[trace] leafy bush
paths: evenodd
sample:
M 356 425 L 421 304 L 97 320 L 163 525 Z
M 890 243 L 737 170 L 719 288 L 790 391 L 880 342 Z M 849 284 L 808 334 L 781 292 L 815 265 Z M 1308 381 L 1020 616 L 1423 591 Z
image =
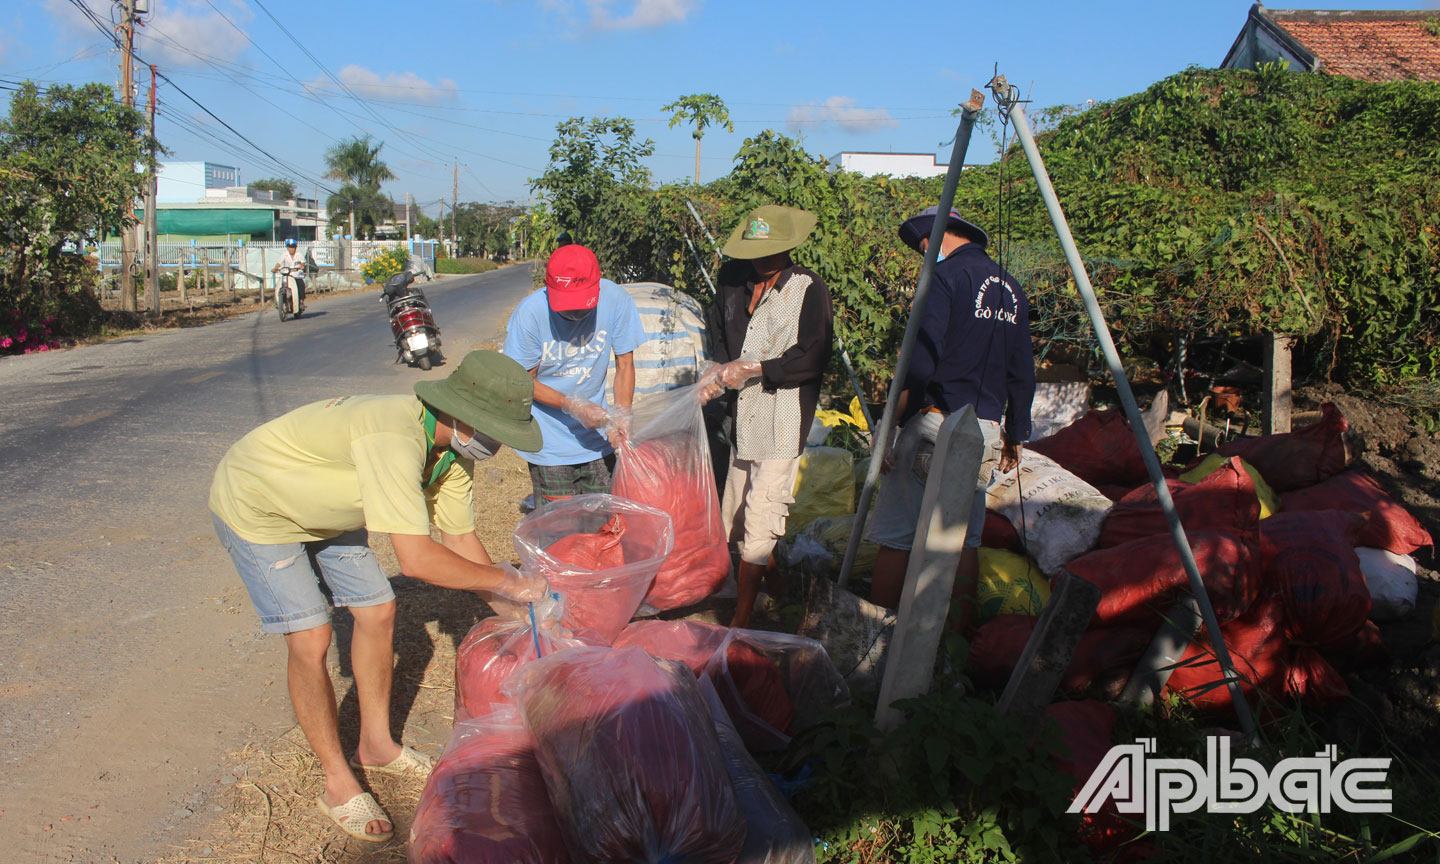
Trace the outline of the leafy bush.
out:
M 499 267 L 495 262 L 482 258 L 437 258 L 435 266 L 437 274 L 475 274 L 488 272 Z
M 409 260 L 409 252 L 403 245 L 398 244 L 379 253 L 372 259 L 362 266 L 361 273 L 365 278 L 378 283 L 383 282 L 398 273 L 404 270 Z

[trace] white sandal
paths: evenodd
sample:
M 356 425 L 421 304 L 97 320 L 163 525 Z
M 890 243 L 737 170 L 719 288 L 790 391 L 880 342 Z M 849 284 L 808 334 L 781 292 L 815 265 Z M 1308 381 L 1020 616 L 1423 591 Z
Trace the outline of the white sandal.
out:
M 379 843 L 389 841 L 393 836 L 393 822 L 370 793 L 362 792 L 341 805 L 331 806 L 325 802 L 323 796 L 316 799 L 318 807 L 322 813 L 334 821 L 339 828 L 350 836 L 366 841 Z M 368 833 L 366 829 L 369 823 L 377 820 L 386 822 L 392 826 L 391 830 L 380 833 Z
M 363 771 L 402 776 L 428 777 L 434 767 L 434 759 L 408 746 L 402 746 L 400 753 L 395 759 L 384 765 L 363 765 L 358 758 L 358 753 L 349 759 L 349 763 L 352 768 Z

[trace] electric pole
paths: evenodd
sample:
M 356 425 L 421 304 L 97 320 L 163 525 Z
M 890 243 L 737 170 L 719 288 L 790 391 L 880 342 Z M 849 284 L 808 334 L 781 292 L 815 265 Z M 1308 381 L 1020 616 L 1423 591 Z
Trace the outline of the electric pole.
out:
M 148 127 L 151 140 L 149 181 L 147 187 L 145 211 L 147 242 L 146 257 L 148 261 L 145 278 L 145 287 L 150 303 L 151 314 L 158 319 L 162 312 L 159 279 L 159 257 L 157 195 L 157 180 L 155 128 L 156 98 L 156 66 L 150 63 L 151 79 L 148 107 Z M 176 274 L 184 274 L 182 265 Z
M 411 240 L 413 235 L 412 216 L 412 199 L 411 195 L 408 191 L 406 194 L 406 239 Z
M 458 208 L 458 159 L 456 159 L 454 164 L 452 186 L 452 240 L 451 257 L 458 257 L 458 240 L 457 221 L 456 217 Z
M 133 202 L 126 201 L 120 227 L 121 259 L 120 275 L 122 312 L 138 312 L 136 290 L 133 278 L 135 267 L 135 226 L 130 224 L 133 220 Z M 121 73 L 121 103 L 128 108 L 134 108 L 133 77 L 133 50 L 135 15 L 135 0 L 119 0 L 123 19 L 120 25 L 122 62 Z

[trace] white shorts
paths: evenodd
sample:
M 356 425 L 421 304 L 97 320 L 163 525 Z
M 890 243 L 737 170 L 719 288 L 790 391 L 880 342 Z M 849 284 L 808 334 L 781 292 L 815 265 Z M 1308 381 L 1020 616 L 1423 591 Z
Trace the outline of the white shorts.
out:
M 946 416 L 932 411 L 923 411 L 913 417 L 902 427 L 895 446 L 894 467 L 884 475 L 867 523 L 865 539 L 889 548 L 910 550 L 914 542 L 926 481 L 938 431 Z M 965 543 L 966 548 L 979 548 L 984 524 L 986 491 L 993 481 L 1003 444 L 1001 425 L 994 421 L 979 419 L 979 424 L 986 444 L 976 485 Z
M 754 564 L 767 564 L 779 538 L 784 537 L 789 506 L 795 501 L 793 492 L 800 461 L 798 456 L 790 459 L 750 460 L 734 459 L 729 469 L 721 510 L 723 523 L 727 528 L 730 541 L 737 544 L 743 561 Z

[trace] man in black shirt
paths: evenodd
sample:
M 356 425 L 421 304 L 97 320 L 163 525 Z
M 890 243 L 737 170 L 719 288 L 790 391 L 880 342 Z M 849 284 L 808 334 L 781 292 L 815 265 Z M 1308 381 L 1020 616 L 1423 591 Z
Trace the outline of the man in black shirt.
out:
M 772 559 L 774 546 L 784 534 L 801 452 L 818 403 L 822 375 L 828 363 L 833 337 L 833 310 L 826 285 L 815 272 L 793 263 L 788 252 L 803 243 L 815 226 L 816 217 L 807 211 L 775 205 L 756 207 L 734 231 L 722 251 L 733 260 L 720 270 L 716 298 L 708 316 L 714 357 L 723 363 L 705 376 L 703 395 L 713 397 L 728 387 L 740 391 L 731 412 L 735 422 L 735 446 L 722 503 L 722 517 L 740 551 L 737 606 L 732 626 L 747 626 L 763 576 L 773 597 L 783 589 Z
M 966 627 L 978 575 L 978 554 L 985 513 L 985 491 L 995 474 L 1013 470 L 1020 460 L 1021 442 L 1028 440 L 1035 383 L 1027 298 L 1016 280 L 989 257 L 987 233 L 951 210 L 948 217 L 921 326 L 908 370 L 903 370 L 905 387 L 899 403 L 900 431 L 881 468 L 886 472 L 866 537 L 880 546 L 872 582 L 871 601 L 887 608 L 898 607 L 936 436 L 943 418 L 967 405 L 974 406 L 986 444 L 965 544 L 957 574 L 957 593 L 963 599 L 959 624 Z M 931 207 L 901 224 L 900 239 L 921 255 L 927 250 L 937 208 Z

